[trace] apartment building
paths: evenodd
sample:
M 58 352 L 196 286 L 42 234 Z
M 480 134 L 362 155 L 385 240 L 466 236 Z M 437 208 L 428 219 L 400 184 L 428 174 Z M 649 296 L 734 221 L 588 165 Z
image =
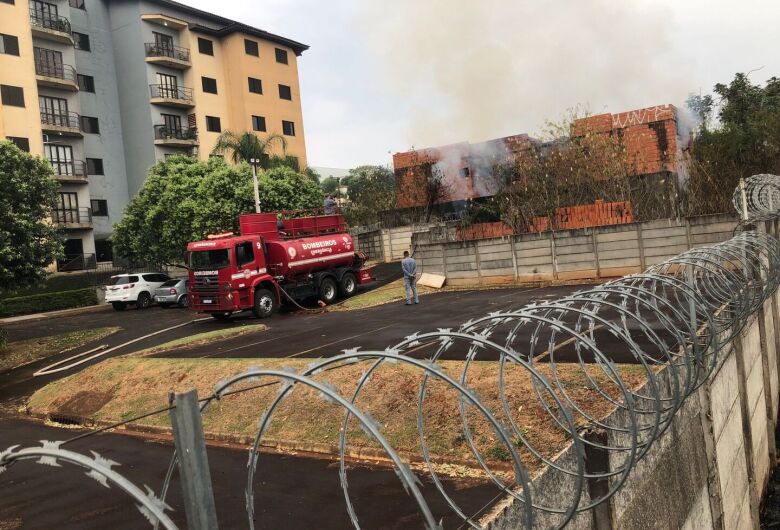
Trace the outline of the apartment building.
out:
M 220 133 L 225 130 L 283 134 L 287 142 L 287 154 L 298 157 L 301 167 L 307 167 L 297 59 L 308 47 L 302 43 L 168 0 L 0 0 L 0 138 L 8 138 L 29 152 L 48 158 L 61 185 L 59 201 L 52 220 L 67 230 L 66 258 L 59 263 L 60 268 L 78 268 L 112 258 L 109 236 L 129 200 L 141 189 L 150 166 L 167 156 L 181 153 L 207 160 Z

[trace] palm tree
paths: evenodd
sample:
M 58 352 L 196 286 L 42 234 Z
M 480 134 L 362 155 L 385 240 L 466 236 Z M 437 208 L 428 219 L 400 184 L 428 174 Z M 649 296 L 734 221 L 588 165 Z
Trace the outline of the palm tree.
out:
M 259 159 L 261 168 L 268 169 L 270 165 L 270 150 L 274 143 L 279 143 L 284 151 L 287 146 L 286 138 L 276 133 L 268 134 L 265 138 L 261 138 L 253 133 L 249 132 L 238 133 L 228 130 L 220 134 L 212 151 L 213 154 L 222 154 L 226 152 L 231 153 L 232 162 L 239 163 L 243 161 L 248 162 L 253 159 Z

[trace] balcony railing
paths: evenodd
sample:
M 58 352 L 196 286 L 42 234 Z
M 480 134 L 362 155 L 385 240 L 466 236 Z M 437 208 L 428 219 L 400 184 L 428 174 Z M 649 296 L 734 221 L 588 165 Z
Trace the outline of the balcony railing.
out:
M 154 128 L 156 140 L 190 140 L 194 141 L 197 140 L 197 128 L 170 127 L 163 125 L 155 125 Z
M 49 161 L 53 168 L 56 176 L 65 177 L 80 177 L 87 178 L 87 167 L 84 161 L 77 160 L 63 161 L 49 160 Z
M 77 84 L 77 77 L 76 70 L 71 65 L 63 64 L 46 64 L 36 61 L 35 64 L 35 69 L 36 75 L 59 79 Z
M 150 87 L 151 98 L 161 98 L 181 100 L 183 101 L 192 102 L 193 98 L 193 88 L 173 86 L 158 84 L 151 84 Z
M 92 215 L 91 208 L 71 208 L 69 209 L 57 209 L 53 210 L 52 217 L 54 223 L 60 225 L 84 224 L 88 224 L 92 222 Z
M 190 62 L 190 50 L 187 48 L 169 45 L 162 45 L 155 43 L 145 43 L 146 57 L 152 58 L 155 57 L 165 57 L 181 61 Z
M 63 127 L 73 129 L 80 129 L 80 115 L 74 112 L 56 112 L 43 110 L 45 111 L 41 111 L 41 122 L 43 126 L 58 127 Z
M 35 27 L 37 27 L 69 34 L 71 34 L 71 25 L 68 19 L 64 17 L 32 12 L 30 15 L 31 24 Z
M 58 272 L 62 272 L 82 270 L 93 270 L 97 268 L 97 264 L 95 254 L 91 253 L 86 254 L 67 254 L 57 260 L 57 266 Z

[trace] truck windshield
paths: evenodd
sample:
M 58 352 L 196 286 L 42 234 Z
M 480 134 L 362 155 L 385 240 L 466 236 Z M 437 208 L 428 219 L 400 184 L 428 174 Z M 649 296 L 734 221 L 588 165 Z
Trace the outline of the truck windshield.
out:
M 193 269 L 216 269 L 226 267 L 230 265 L 228 249 L 214 249 L 216 250 L 200 251 L 193 251 L 190 256 L 190 267 Z

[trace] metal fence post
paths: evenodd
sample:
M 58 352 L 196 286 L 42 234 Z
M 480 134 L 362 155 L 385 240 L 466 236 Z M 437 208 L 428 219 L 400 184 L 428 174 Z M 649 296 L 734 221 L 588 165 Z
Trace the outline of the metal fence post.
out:
M 198 404 L 197 391 L 193 389 L 185 393 L 169 393 L 169 401 L 176 406 L 170 410 L 170 414 L 177 456 L 188 528 L 192 530 L 214 530 L 218 529 L 215 505 L 206 451 L 201 415 Z

